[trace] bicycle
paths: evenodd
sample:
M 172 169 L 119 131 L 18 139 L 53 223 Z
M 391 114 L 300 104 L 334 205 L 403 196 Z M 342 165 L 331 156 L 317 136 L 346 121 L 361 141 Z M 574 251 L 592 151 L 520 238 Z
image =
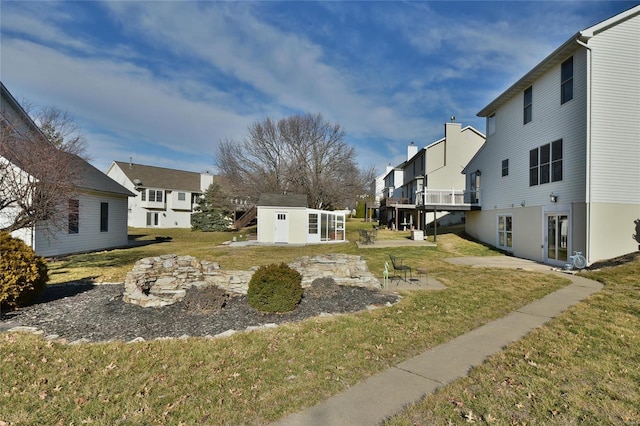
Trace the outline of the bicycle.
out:
M 576 251 L 574 251 L 574 255 L 570 257 L 571 262 L 572 266 L 578 269 L 584 269 L 587 265 L 586 259 L 583 255 L 582 252 Z

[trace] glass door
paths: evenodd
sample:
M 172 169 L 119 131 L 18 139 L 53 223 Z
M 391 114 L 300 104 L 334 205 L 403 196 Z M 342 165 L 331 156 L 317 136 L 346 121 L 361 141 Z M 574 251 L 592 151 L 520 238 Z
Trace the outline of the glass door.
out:
M 557 213 L 552 213 L 550 214 L 546 214 L 546 224 L 547 234 L 545 239 L 546 259 L 549 263 L 568 263 L 569 220 L 567 214 Z

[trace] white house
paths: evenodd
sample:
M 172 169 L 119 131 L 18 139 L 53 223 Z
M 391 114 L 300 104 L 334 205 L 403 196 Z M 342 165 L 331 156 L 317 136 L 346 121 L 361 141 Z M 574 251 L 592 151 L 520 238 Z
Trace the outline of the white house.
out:
M 566 265 L 576 251 L 583 253 L 587 264 L 637 251 L 640 240 L 636 226 L 640 213 L 640 5 L 578 32 L 478 113 L 479 117 L 486 117 L 487 143 L 465 168 L 468 190 L 480 189 L 481 195 L 474 210 L 467 213 L 466 230 L 471 236 L 521 257 L 556 265 Z
M 127 215 L 127 198 L 134 195 L 87 162 L 79 157 L 70 155 L 69 160 L 77 174 L 76 187 L 68 206 L 68 229 L 51 231 L 44 222 L 12 232 L 12 236 L 23 239 L 38 255 L 49 257 L 81 252 L 86 252 L 124 246 L 128 244 Z M 37 139 L 34 143 L 50 144 L 46 138 L 4 85 L 0 83 L 2 104 L 2 125 L 11 126 L 14 131 L 19 132 L 27 131 Z M 0 161 L 13 165 L 13 170 L 20 170 L 25 178 L 39 179 L 41 177 L 31 175 L 29 170 L 21 170 L 19 166 L 15 165 L 11 158 L 0 155 Z M 9 214 L 16 213 L 19 209 L 11 207 L 2 212 Z M 0 220 L 11 221 L 10 217 L 3 215 Z M 25 141 L 25 137 L 15 139 Z M 8 169 L 2 168 L 4 174 Z M 28 140 L 34 139 L 29 135 Z
M 123 162 L 114 161 L 107 170 L 107 175 L 137 195 L 129 200 L 128 211 L 128 222 L 130 227 L 191 228 L 191 215 L 198 199 L 213 182 L 213 175 L 206 173 L 201 173 Z
M 462 172 L 463 168 L 485 143 L 485 135 L 471 126 L 462 127 L 461 123 L 449 122 L 444 125 L 444 137 L 421 149 L 412 142 L 407 149 L 407 160 L 389 171 L 385 177 L 385 185 L 388 198 L 381 204 L 381 222 L 399 229 L 414 228 L 422 229 L 424 225 L 436 219 L 440 222 L 457 223 L 461 222 L 464 215 L 463 211 L 470 209 L 470 203 L 464 200 L 465 178 Z
M 257 204 L 257 242 L 262 243 L 289 244 L 306 244 L 340 242 L 345 242 L 345 211 L 326 211 L 307 208 L 307 196 L 296 194 L 262 194 Z

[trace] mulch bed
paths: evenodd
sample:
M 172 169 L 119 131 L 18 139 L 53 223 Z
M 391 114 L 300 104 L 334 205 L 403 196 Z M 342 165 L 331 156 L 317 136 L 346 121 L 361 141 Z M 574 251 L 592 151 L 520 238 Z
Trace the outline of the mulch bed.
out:
M 14 311 L 2 313 L 2 319 L 10 324 L 34 327 L 43 331 L 45 336 L 56 335 L 71 342 L 82 338 L 93 342 L 106 341 L 129 341 L 140 337 L 144 339 L 212 336 L 230 330 L 244 331 L 247 327 L 299 321 L 325 313 L 346 313 L 364 310 L 370 305 L 383 305 L 397 302 L 398 296 L 367 288 L 335 286 L 331 291 L 306 290 L 302 301 L 293 312 L 282 314 L 267 314 L 259 312 L 250 307 L 245 296 L 233 296 L 218 294 L 209 304 L 201 296 L 208 295 L 188 292 L 184 300 L 173 305 L 157 308 L 146 308 L 123 302 L 122 297 L 124 286 L 120 284 L 108 284 L 71 283 L 48 286 L 32 305 Z

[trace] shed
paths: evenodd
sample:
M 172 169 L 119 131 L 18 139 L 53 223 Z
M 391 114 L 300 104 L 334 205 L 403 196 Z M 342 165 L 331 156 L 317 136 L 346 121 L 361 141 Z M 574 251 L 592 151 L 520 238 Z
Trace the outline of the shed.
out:
M 339 242 L 345 242 L 345 212 L 311 209 L 307 207 L 307 196 L 299 194 L 261 194 L 257 206 L 257 242 L 262 243 L 287 244 L 305 244 Z

